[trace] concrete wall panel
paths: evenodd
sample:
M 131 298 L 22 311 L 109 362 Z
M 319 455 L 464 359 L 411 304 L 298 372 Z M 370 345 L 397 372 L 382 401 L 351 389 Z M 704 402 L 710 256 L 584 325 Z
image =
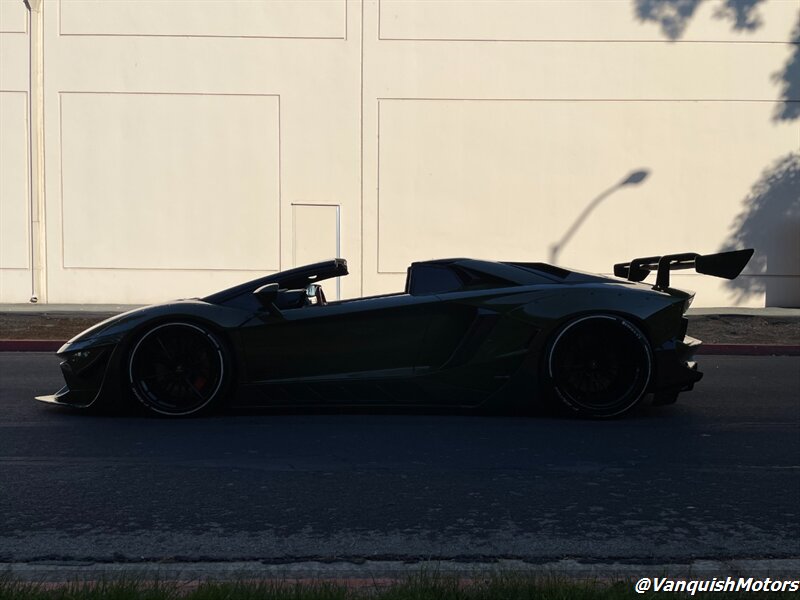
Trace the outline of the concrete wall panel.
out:
M 0 302 L 25 302 L 31 298 L 32 243 L 30 137 L 30 87 L 29 83 L 30 63 L 28 13 L 22 1 L 0 0 Z
M 380 0 L 380 38 L 391 40 L 439 41 L 448 40 L 505 41 L 663 41 L 665 32 L 680 33 L 680 40 L 735 42 L 743 41 L 788 42 L 795 9 L 791 0 L 772 0 L 759 6 L 758 17 L 738 28 L 732 28 L 731 23 L 735 16 L 724 0 L 710 0 L 698 3 L 685 2 L 681 5 L 665 3 L 651 3 L 652 9 L 637 10 L 637 4 L 629 0 L 470 0 L 466 2 L 455 2 L 451 0 Z M 691 19 L 686 18 L 686 27 L 680 27 L 681 14 L 691 11 Z
M 517 261 L 545 259 L 591 271 L 610 272 L 612 263 L 634 253 L 643 256 L 673 251 L 712 252 L 727 235 L 753 182 L 764 167 L 797 147 L 796 132 L 789 128 L 765 128 L 772 106 L 755 102 L 665 102 L 454 100 L 381 100 L 378 178 L 379 272 L 403 274 L 410 261 L 441 256 L 477 255 Z M 798 264 L 774 275 L 800 276 Z
M 340 204 L 343 229 L 360 232 L 359 131 L 360 36 L 347 38 L 347 31 L 359 31 L 360 2 L 337 0 L 313 2 L 231 1 L 81 2 L 46 0 L 44 5 L 45 194 L 47 213 L 47 301 L 141 303 L 203 294 L 292 265 L 295 247 L 292 203 Z M 341 285 L 343 294 L 354 296 L 361 292 L 358 236 L 341 240 L 342 255 L 353 257 L 351 275 Z
M 73 93 L 61 95 L 61 135 L 64 268 L 277 270 L 279 266 L 279 102 L 276 96 Z
M 28 94 L 23 91 L 0 91 L 0 171 L 0 269 L 30 269 L 30 224 L 29 180 L 28 123 Z
M 795 78 L 800 2 L 773 0 L 754 5 L 719 2 L 686 3 L 678 12 L 674 3 L 652 3 L 629 0 L 594 2 L 549 0 L 472 2 L 382 0 L 365 4 L 363 226 L 365 288 L 376 294 L 401 289 L 408 261 L 431 256 L 463 255 L 553 261 L 566 266 L 609 273 L 612 263 L 638 255 L 683 250 L 714 252 L 730 247 L 756 246 L 757 254 L 746 274 L 732 285 L 714 278 L 677 274 L 675 282 L 699 290 L 696 306 L 799 304 L 800 244 L 796 186 L 800 163 L 800 124 L 791 116 L 800 97 L 789 81 Z M 648 174 L 638 185 L 619 185 L 637 171 Z
M 108 1 L 86 0 L 60 0 L 59 31 L 61 35 L 101 36 L 106 35 L 129 36 L 295 38 L 345 39 L 346 34 L 346 0 L 232 0 L 120 0 Z
M 0 0 L 0 34 L 7 33 L 13 33 L 28 34 L 28 17 L 26 8 L 22 0 Z

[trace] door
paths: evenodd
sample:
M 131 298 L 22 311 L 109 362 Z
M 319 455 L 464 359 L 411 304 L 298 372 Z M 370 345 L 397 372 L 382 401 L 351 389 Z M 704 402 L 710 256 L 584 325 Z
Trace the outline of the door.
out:
M 374 386 L 384 386 L 386 381 L 408 381 L 411 377 L 438 299 L 434 296 L 421 297 L 400 294 L 390 296 L 352 300 L 320 306 L 310 306 L 283 311 L 284 321 L 270 315 L 256 316 L 241 329 L 241 340 L 248 404 L 295 402 L 318 403 L 372 403 L 379 400 L 376 395 L 385 395 L 386 390 L 379 390 Z M 402 394 L 390 394 L 387 401 L 403 402 Z

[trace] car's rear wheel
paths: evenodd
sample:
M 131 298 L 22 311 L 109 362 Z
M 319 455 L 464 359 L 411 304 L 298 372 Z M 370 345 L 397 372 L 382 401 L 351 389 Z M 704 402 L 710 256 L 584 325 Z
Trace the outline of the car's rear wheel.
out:
M 128 379 L 134 396 L 152 413 L 172 417 L 196 415 L 207 411 L 218 402 L 224 393 L 228 378 L 227 355 L 223 344 L 214 333 L 199 325 L 185 322 L 168 322 L 156 326 L 146 331 L 133 346 L 129 355 L 128 368 Z
M 595 418 L 605 418 L 619 416 L 633 409 L 645 394 L 652 372 L 652 357 L 648 340 L 638 327 L 628 320 L 614 315 L 592 315 L 573 320 L 560 329 L 550 345 L 546 358 L 547 377 L 552 395 L 565 407 L 579 416 Z

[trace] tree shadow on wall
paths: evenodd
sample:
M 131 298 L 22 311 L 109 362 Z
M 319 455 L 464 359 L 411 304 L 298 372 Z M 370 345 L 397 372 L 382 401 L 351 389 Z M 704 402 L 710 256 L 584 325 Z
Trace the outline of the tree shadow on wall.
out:
M 766 277 L 753 277 L 743 276 L 727 283 L 728 287 L 735 292 L 737 303 L 761 294 L 766 294 L 766 306 L 798 306 L 798 296 L 797 283 L 790 278 L 772 277 L 778 274 L 800 274 L 800 152 L 793 152 L 779 159 L 764 171 L 743 202 L 744 207 L 731 226 L 731 232 L 723 246 L 722 251 L 752 247 L 757 250 L 746 271 Z
M 634 0 L 636 16 L 641 21 L 649 21 L 658 23 L 664 35 L 673 41 L 682 37 L 688 24 L 694 15 L 697 9 L 704 0 Z M 762 22 L 756 6 L 765 0 L 726 0 L 712 15 L 718 19 L 732 21 L 733 30 L 744 31 L 752 31 L 760 27 Z
M 800 12 L 791 37 L 793 45 L 793 51 L 782 70 L 774 74 L 772 78 L 781 88 L 780 102 L 777 106 L 774 116 L 775 122 L 797 120 L 800 116 Z
M 641 22 L 653 22 L 659 25 L 664 36 L 673 41 L 680 40 L 697 9 L 706 0 L 633 0 L 635 15 Z M 794 120 L 800 117 L 800 11 L 789 41 L 793 46 L 793 52 L 781 70 L 772 74 L 771 79 L 780 87 L 779 102 L 774 115 L 776 121 Z M 766 0 L 726 0 L 713 13 L 714 18 L 730 21 L 734 31 L 746 32 L 758 29 L 763 23 L 757 7 Z
M 766 277 L 743 276 L 726 284 L 735 294 L 737 303 L 764 294 L 766 306 L 800 306 L 800 284 L 797 277 L 774 277 L 779 274 L 796 276 L 800 271 L 800 152 L 793 152 L 784 156 L 765 169 L 744 200 L 742 212 L 733 221 L 730 234 L 723 244 L 722 251 L 751 247 L 757 250 L 746 271 Z M 780 88 L 772 119 L 775 124 L 783 124 L 800 119 L 800 11 L 789 41 L 793 47 L 789 58 L 779 71 L 771 74 L 771 80 Z M 664 35 L 673 42 L 681 38 L 699 6 L 704 0 L 633 0 L 636 17 L 641 21 L 658 23 Z M 715 18 L 728 20 L 735 31 L 754 31 L 763 24 L 757 7 L 765 0 L 725 0 L 714 13 Z

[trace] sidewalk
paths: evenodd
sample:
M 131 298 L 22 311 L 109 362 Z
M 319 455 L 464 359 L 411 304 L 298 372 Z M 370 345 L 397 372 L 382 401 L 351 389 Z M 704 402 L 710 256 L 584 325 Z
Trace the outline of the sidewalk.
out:
M 700 353 L 737 354 L 771 354 L 800 355 L 800 309 L 791 309 L 770 307 L 758 309 L 712 308 L 690 309 L 687 314 L 689 319 L 688 334 L 703 341 Z
M 688 334 L 703 341 L 701 353 L 728 354 L 779 354 L 800 355 L 800 308 L 702 308 L 690 309 L 688 313 L 689 323 Z M 32 350 L 43 351 L 55 351 L 63 342 L 103 319 L 136 307 L 124 305 L 10 304 L 0 305 L 0 351 Z

